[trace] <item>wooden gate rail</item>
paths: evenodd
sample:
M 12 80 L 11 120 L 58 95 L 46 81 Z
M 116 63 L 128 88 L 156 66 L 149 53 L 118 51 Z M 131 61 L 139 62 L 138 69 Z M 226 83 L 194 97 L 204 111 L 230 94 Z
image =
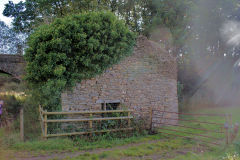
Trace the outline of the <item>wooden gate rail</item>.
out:
M 62 136 L 82 135 L 86 134 L 97 133 L 114 132 L 127 130 L 131 130 L 134 128 L 131 128 L 131 119 L 133 119 L 133 115 L 132 117 L 131 114 L 133 111 L 134 110 L 112 110 L 92 111 L 88 111 L 68 112 L 50 112 L 44 111 L 39 105 L 40 121 L 42 131 L 42 135 L 44 138 Z M 105 121 L 107 120 L 128 120 L 127 128 L 110 129 L 106 130 L 91 131 L 83 132 L 61 133 L 63 134 L 48 134 L 48 123 L 55 123 L 74 122 L 89 122 L 89 128 L 92 129 L 93 127 L 93 122 L 96 121 Z M 67 119 L 48 119 L 47 115 L 87 115 L 91 118 Z M 96 118 L 92 118 L 93 114 L 101 114 L 104 113 L 128 113 L 128 115 L 123 117 L 112 117 Z

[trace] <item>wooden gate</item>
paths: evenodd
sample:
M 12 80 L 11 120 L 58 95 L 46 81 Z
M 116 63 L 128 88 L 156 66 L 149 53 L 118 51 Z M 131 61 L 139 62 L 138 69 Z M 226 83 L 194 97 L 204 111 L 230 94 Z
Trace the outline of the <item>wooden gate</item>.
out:
M 130 114 L 134 111 L 132 110 L 110 110 L 90 111 L 70 112 L 50 112 L 44 111 L 39 105 L 40 120 L 42 132 L 42 136 L 45 138 L 52 137 L 65 136 L 80 135 L 96 133 L 112 132 L 121 131 L 132 130 L 131 123 L 132 118 L 133 120 L 133 116 Z M 69 123 L 71 122 L 88 122 L 87 126 L 89 129 L 85 131 L 80 132 L 60 133 L 52 134 L 48 132 L 48 127 L 49 123 Z M 126 121 L 125 124 L 126 124 L 124 127 L 120 128 L 113 128 L 109 129 L 97 130 L 96 129 L 93 125 L 94 122 L 111 121 L 116 121 L 118 120 L 122 121 Z M 58 119 L 54 118 L 59 115 L 62 116 L 71 115 L 75 115 L 73 116 L 79 115 L 80 118 L 68 118 L 68 116 L 64 118 L 56 118 Z M 123 116 L 111 116 L 114 113 L 123 114 L 127 114 Z M 102 114 L 109 114 L 111 115 L 106 117 L 102 117 Z M 56 116 L 53 118 L 49 119 L 48 117 L 53 115 Z
M 158 112 L 159 118 L 158 116 L 158 121 L 154 121 L 155 124 L 158 123 L 158 128 L 157 132 L 167 136 L 172 136 L 186 138 L 195 140 L 210 144 L 217 145 L 227 145 L 233 143 L 233 142 L 238 134 L 239 126 L 238 124 L 232 125 L 232 114 L 213 114 L 191 113 L 186 113 L 172 112 L 166 111 L 152 110 L 152 115 L 154 115 L 154 112 Z M 170 115 L 177 115 L 177 118 L 174 116 Z

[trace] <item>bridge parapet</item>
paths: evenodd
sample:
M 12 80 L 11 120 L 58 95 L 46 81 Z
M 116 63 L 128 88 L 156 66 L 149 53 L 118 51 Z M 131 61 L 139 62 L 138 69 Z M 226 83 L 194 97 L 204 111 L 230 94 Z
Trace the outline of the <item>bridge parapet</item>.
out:
M 0 71 L 1 71 L 5 72 L 19 79 L 21 79 L 21 77 L 24 73 L 25 63 L 23 56 L 19 55 L 0 54 Z
M 0 54 L 0 62 L 3 63 L 24 63 L 25 62 L 23 56 L 19 55 L 14 55 L 4 54 Z

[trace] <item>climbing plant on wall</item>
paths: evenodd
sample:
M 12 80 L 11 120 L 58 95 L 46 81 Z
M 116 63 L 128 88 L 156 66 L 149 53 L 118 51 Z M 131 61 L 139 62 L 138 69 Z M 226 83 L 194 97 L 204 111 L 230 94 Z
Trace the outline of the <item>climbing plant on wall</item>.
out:
M 60 100 L 62 91 L 67 88 L 73 86 L 75 82 L 90 78 L 102 73 L 106 69 L 119 61 L 123 58 L 131 54 L 135 41 L 135 34 L 129 31 L 124 22 L 118 20 L 114 14 L 109 12 L 92 12 L 81 14 L 68 16 L 63 18 L 56 19 L 52 24 L 40 26 L 30 36 L 28 42 L 28 47 L 26 51 L 25 58 L 27 62 L 26 73 L 27 71 L 26 78 L 32 88 L 35 88 L 34 93 L 45 108 L 51 111 L 61 109 Z

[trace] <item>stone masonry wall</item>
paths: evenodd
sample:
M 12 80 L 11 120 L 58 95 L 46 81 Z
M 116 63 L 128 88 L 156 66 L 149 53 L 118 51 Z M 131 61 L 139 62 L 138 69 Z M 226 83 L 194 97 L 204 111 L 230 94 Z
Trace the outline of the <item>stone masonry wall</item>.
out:
M 15 77 L 19 77 L 24 74 L 25 61 L 24 60 L 23 56 L 18 55 L 14 55 L 0 54 L 0 70 L 10 74 L 14 76 Z
M 149 125 L 151 124 L 150 115 L 150 110 L 154 109 L 152 125 L 155 128 L 161 126 L 162 121 L 161 120 L 162 112 L 158 112 L 164 110 L 169 111 L 178 112 L 177 87 L 177 68 L 176 59 L 160 48 L 158 44 L 148 40 L 144 37 L 140 37 L 135 48 L 133 55 L 126 58 L 103 73 L 103 74 L 91 79 L 82 81 L 83 82 L 77 84 L 75 88 L 71 91 L 65 91 L 62 95 L 62 109 L 65 111 L 99 110 L 101 110 L 101 104 L 95 102 L 103 100 L 120 100 L 122 105 L 134 110 L 134 117 L 143 119 Z M 177 115 L 164 114 L 164 117 L 176 118 Z

